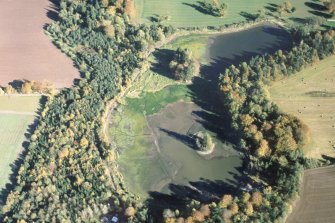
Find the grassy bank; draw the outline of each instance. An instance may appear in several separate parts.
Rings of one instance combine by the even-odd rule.
[[[335,56],[332,56],[321,61],[315,65],[307,68],[295,75],[277,82],[272,85],[270,89],[271,97],[279,106],[283,110],[300,118],[309,127],[310,137],[310,142],[306,147],[306,156],[318,158],[323,154],[328,155],[335,155],[334,149],[335,145],[334,137],[335,133],[335,78],[335,69],[334,64]]]
[[[14,161],[19,158],[20,152],[21,154],[23,148],[23,144],[26,139],[25,133],[28,133],[29,127],[33,122],[35,118],[36,112],[39,106],[40,96],[0,96],[0,153],[2,154],[0,157],[0,189],[4,188],[7,182],[9,184],[9,177],[12,172],[12,165],[14,165]]]
[[[277,4],[280,4],[284,1],[268,0],[226,0],[224,1],[228,6],[227,12],[225,18],[214,17],[204,13],[199,8],[196,0],[175,0],[167,1],[145,0],[136,0],[135,5],[140,22],[150,22],[150,18],[156,15],[167,16],[170,18],[164,23],[178,27],[207,26],[218,26],[228,24],[237,23],[248,20],[252,14],[256,14],[258,10],[262,9],[269,12],[273,11]],[[290,17],[293,18],[304,18],[315,14],[315,10],[305,4],[306,0],[296,0],[291,3],[296,7],[296,11],[292,14],[284,14],[283,17],[286,18]],[[277,15],[279,14],[275,13],[273,14]]]

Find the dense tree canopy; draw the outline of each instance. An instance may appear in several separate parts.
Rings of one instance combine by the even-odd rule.
[[[196,63],[194,59],[193,60],[192,52],[187,49],[183,49],[179,48],[175,51],[173,58],[169,64],[169,67],[171,71],[173,76],[176,80],[189,81],[194,76],[197,71]]]
[[[146,215],[138,211],[132,197],[124,189],[115,170],[114,151],[109,144],[105,142],[102,130],[101,116],[107,104],[120,91],[120,87],[128,82],[135,68],[141,66],[149,44],[161,40],[174,29],[157,25],[147,26],[143,25],[135,26],[131,25],[128,17],[124,12],[124,7],[129,1],[118,0],[114,1],[100,0],[83,1],[61,0],[60,5],[59,21],[54,23],[47,28],[49,35],[62,50],[72,58],[84,76],[72,88],[64,89],[50,100],[42,113],[37,127],[31,138],[31,142],[24,160],[16,178],[15,187],[9,194],[1,212],[1,222],[99,222],[101,216],[107,213],[118,213],[125,223],[129,219],[143,219]],[[25,84],[22,91],[29,92],[31,87]],[[8,86],[7,92],[11,92]]]

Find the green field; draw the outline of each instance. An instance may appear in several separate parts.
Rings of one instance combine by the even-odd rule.
[[[4,188],[4,187],[9,181],[9,177],[12,172],[11,166],[19,156],[23,148],[23,144],[26,139],[25,134],[36,117],[36,111],[39,106],[40,96],[0,96],[0,164],[0,189]]]
[[[239,14],[242,12],[253,13],[255,14],[259,10],[263,9],[270,12],[273,8],[273,4],[280,4],[284,1],[272,0],[227,0],[223,1],[228,5],[227,13],[224,18],[220,18],[205,14],[197,10],[194,6],[197,5],[197,0],[171,0],[167,1],[147,0],[135,0],[135,4],[140,22],[149,22],[151,17],[156,15],[169,16],[169,20],[165,23],[180,27],[185,27],[198,26],[202,27],[209,26],[217,26],[241,22],[246,20],[246,18]],[[296,9],[294,13],[288,16],[294,18],[302,18],[314,15],[310,11],[314,11],[305,4],[306,0],[295,0],[291,1]],[[286,13],[283,17],[288,17]]]
[[[330,155],[335,155],[335,100],[335,65],[334,67],[335,56],[332,56],[311,67],[306,68],[302,72],[277,82],[271,86],[270,90],[271,96],[281,109],[300,118],[309,127],[310,135],[310,145],[306,146],[308,156],[315,157],[319,157],[323,154]]]

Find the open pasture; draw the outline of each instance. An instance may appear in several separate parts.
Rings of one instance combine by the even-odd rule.
[[[9,177],[12,172],[12,166],[19,157],[24,147],[23,145],[26,140],[26,134],[36,118],[36,111],[39,106],[40,96],[0,96],[0,165],[0,192],[9,181]]]
[[[166,16],[170,17],[166,23],[179,27],[187,27],[198,26],[202,27],[211,26],[217,26],[241,22],[247,20],[249,14],[256,14],[260,10],[264,9],[266,11],[270,12],[274,10],[275,5],[282,3],[284,1],[272,0],[226,0],[224,1],[228,6],[225,17],[221,18],[202,13],[198,6],[199,5],[198,0],[171,0],[167,1],[147,0],[135,0],[135,5],[140,22],[149,22],[151,18],[158,15],[162,16]],[[301,0],[291,1],[296,10],[293,14],[284,14],[283,17],[302,18],[314,15],[314,10],[309,6],[304,3],[309,1]],[[276,17],[277,13],[275,13]]]
[[[310,137],[310,143],[306,147],[306,155],[312,157],[319,157],[324,154],[327,155],[335,155],[335,105],[335,65],[334,67],[335,55],[319,62],[315,65],[307,68],[297,74],[274,83],[270,88],[271,97],[283,111],[298,117],[309,127]]]

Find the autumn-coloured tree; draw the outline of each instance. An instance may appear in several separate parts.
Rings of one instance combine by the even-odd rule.
[[[211,212],[211,211],[209,207],[209,205],[202,205],[200,209],[200,212],[206,217],[210,216]]]
[[[265,139],[261,139],[259,147],[256,152],[256,153],[258,157],[262,157],[270,155],[270,149],[268,143]]]
[[[323,3],[325,7],[326,7],[328,12],[333,15],[335,14],[335,0],[324,0]]]
[[[199,211],[195,211],[192,213],[192,217],[195,223],[196,222],[200,222],[198,223],[205,221],[205,217],[203,213]]]
[[[25,81],[22,85],[21,89],[21,93],[26,94],[31,94],[33,92],[32,87],[32,83],[28,81]]]
[[[9,85],[5,87],[4,90],[6,94],[13,94],[17,93],[15,89],[10,85]]]
[[[239,207],[237,203],[235,202],[234,202],[230,205],[229,206],[229,210],[230,210],[232,215],[236,215],[238,212],[239,211]]]
[[[245,210],[244,211],[247,216],[251,216],[253,213],[254,212],[252,203],[251,202],[247,202],[246,205]]]
[[[108,24],[106,25],[105,25],[103,29],[107,36],[111,38],[114,38],[115,36],[115,30],[113,26],[114,25]]]
[[[127,208],[126,208],[125,212],[125,216],[129,218],[135,217],[134,216],[136,212],[135,208],[131,206]]]
[[[84,136],[80,141],[80,147],[87,147],[89,143],[89,142]]]
[[[243,203],[247,203],[250,199],[251,196],[250,193],[246,192],[244,192],[242,196],[242,201]]]
[[[258,191],[256,191],[252,193],[251,200],[252,204],[253,204],[258,207],[262,204],[262,194]]]
[[[225,208],[232,203],[233,199],[232,195],[228,194],[226,195],[224,195],[219,203],[219,205],[221,208]]]

